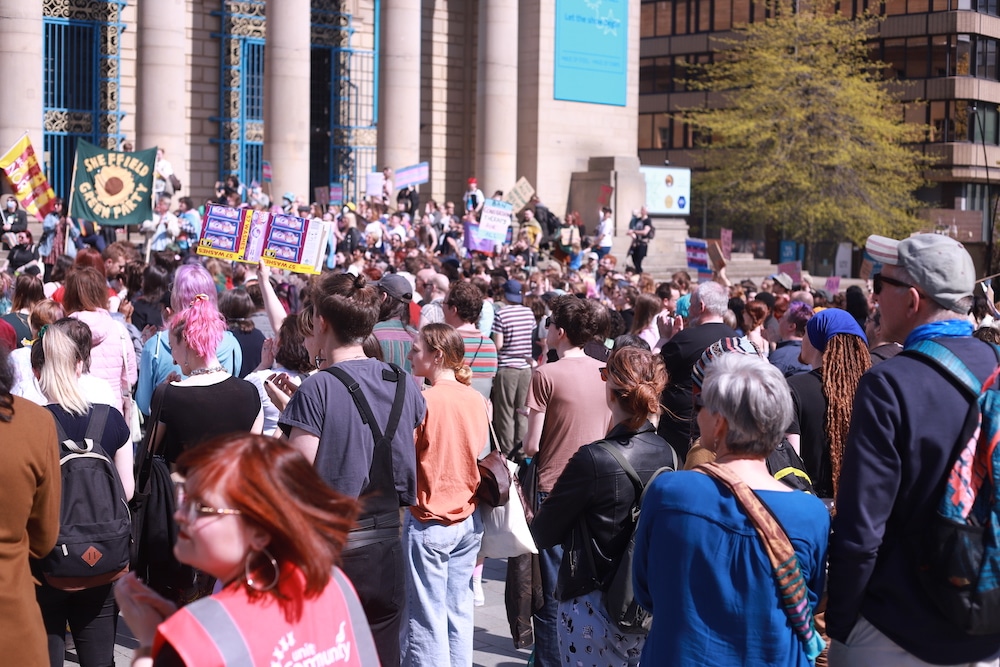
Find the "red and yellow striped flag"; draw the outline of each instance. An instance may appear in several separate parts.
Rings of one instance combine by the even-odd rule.
[[[0,166],[11,185],[15,196],[27,213],[41,219],[52,210],[55,194],[43,171],[29,138],[26,132],[0,159]]]

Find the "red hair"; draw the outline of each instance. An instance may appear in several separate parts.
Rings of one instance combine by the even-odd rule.
[[[271,538],[267,548],[281,566],[294,565],[305,575],[305,598],[316,598],[329,583],[333,566],[340,561],[340,553],[359,510],[358,502],[331,489],[319,476],[312,463],[285,442],[268,436],[249,434],[229,434],[212,439],[184,452],[176,462],[178,472],[185,477],[185,492],[196,499],[210,490],[220,494],[231,508],[239,510],[244,520],[264,531]],[[287,618],[293,623],[302,615],[302,600],[282,599],[278,587],[265,593],[249,588],[250,596],[257,597],[273,594],[278,597]],[[261,572],[255,574],[265,581],[271,576],[269,565],[264,565]]]
[[[106,269],[103,257],[100,252],[88,246],[79,250],[73,264],[73,268],[89,267],[96,269],[106,280]]]

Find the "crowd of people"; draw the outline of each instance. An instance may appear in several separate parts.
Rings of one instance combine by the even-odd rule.
[[[395,202],[385,199],[328,208],[283,199],[283,210],[329,220],[334,230],[324,272],[312,278],[200,257],[193,252],[200,211],[188,200],[175,215],[163,191],[141,247],[112,235],[99,248],[78,242],[62,214],[45,224],[48,253],[4,282],[0,343],[0,440],[10,449],[0,480],[8,509],[0,520],[0,576],[11,583],[0,602],[3,615],[24,619],[16,631],[0,631],[0,648],[18,664],[62,664],[67,623],[83,667],[111,665],[119,609],[139,643],[136,665],[267,664],[315,658],[315,664],[472,665],[474,608],[484,603],[480,549],[484,530],[477,461],[495,444],[518,470],[538,555],[508,559],[507,603],[514,643],[533,646],[534,665],[740,664],[805,665],[828,658],[832,665],[999,664],[1000,635],[967,635],[923,593],[912,557],[912,533],[929,520],[964,433],[972,399],[931,364],[906,352],[922,340],[938,340],[985,380],[997,365],[991,298],[975,295],[975,270],[966,249],[947,237],[923,233],[901,241],[872,236],[867,251],[882,264],[870,283],[834,295],[783,274],[735,283],[722,271],[700,284],[683,270],[658,283],[640,265],[655,231],[643,208],[634,212],[626,261],[612,254],[611,210],[603,211],[598,229],[584,230],[573,212],[561,221],[536,199],[495,253],[468,251],[463,236],[485,200],[472,180],[459,218],[452,203],[421,202],[412,187]],[[195,574],[168,584],[122,572],[67,588],[45,570],[74,519],[60,503],[60,448],[82,440],[112,463],[123,503],[137,493],[132,459],[146,443],[173,475],[175,564]],[[631,554],[635,601],[653,615],[651,627],[624,629],[608,609],[607,594],[626,554]],[[236,182],[219,183],[219,201],[267,209],[269,198]],[[801,583],[794,615],[774,571],[776,543]],[[771,530],[758,528],[763,507]]]

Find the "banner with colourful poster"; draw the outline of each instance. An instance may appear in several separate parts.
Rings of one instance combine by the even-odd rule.
[[[497,242],[487,237],[480,228],[480,224],[474,222],[464,221],[464,246],[467,250],[492,255],[496,249]]]
[[[197,249],[197,254],[230,261],[256,263],[263,259],[269,266],[298,273],[319,274],[327,247],[329,228],[323,220],[309,220],[292,216],[210,204],[207,208]]]
[[[6,175],[16,198],[27,213],[41,219],[53,209],[55,194],[42,169],[27,133],[25,133],[0,159],[0,167]]]

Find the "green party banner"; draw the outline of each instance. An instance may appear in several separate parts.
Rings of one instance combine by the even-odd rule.
[[[94,221],[101,225],[115,226],[136,225],[152,218],[152,189],[157,148],[130,153],[107,150],[80,139],[77,144],[69,216]]]

